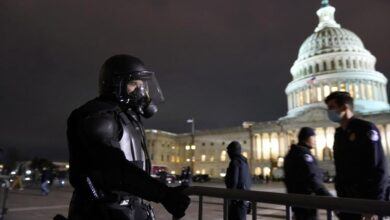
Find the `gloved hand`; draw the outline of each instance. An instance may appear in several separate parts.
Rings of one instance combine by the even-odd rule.
[[[161,202],[162,204],[168,212],[172,214],[175,218],[180,218],[184,216],[185,215],[185,211],[188,207],[190,203],[190,198],[181,191],[188,187],[179,186],[177,187],[173,187],[168,189],[168,192],[162,200]]]

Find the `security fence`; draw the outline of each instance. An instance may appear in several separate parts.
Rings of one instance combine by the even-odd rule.
[[[327,220],[332,220],[332,211],[341,211],[353,213],[366,213],[378,215],[380,220],[384,216],[390,216],[390,202],[372,200],[360,199],[344,198],[328,197],[305,195],[280,193],[253,191],[248,191],[207,187],[196,186],[185,189],[185,194],[190,195],[199,196],[198,219],[203,220],[203,197],[210,197],[219,198],[223,199],[223,219],[227,220],[227,213],[228,200],[234,199],[235,200],[243,200],[252,202],[252,219],[255,220],[262,210],[257,206],[261,203],[265,203],[269,204],[282,205],[286,207],[285,215],[285,219],[290,220],[292,219],[291,206],[326,210],[327,215]]]

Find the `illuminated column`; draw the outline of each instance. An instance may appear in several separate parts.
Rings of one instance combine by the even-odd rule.
[[[388,102],[387,95],[386,87],[385,84],[382,84],[381,88],[382,86],[382,92],[383,100],[384,102]]]
[[[279,139],[278,137],[279,146],[279,149],[278,156],[284,156],[284,136],[282,132],[281,132],[279,133],[278,134]]]
[[[261,144],[262,146],[261,140],[261,136],[260,134],[256,134],[255,136],[256,154],[256,160],[262,160],[262,155]]]
[[[262,136],[262,159],[266,160],[270,158],[270,151],[269,134],[267,133],[263,133]]]
[[[316,143],[315,154],[319,160],[323,160],[323,154],[322,156],[323,151],[323,147],[324,148],[326,144],[326,140],[325,133],[326,128],[317,128],[315,129],[316,135]]]
[[[361,96],[360,96],[362,100],[365,100],[366,98],[365,86],[364,81],[359,81],[360,89]]]
[[[271,159],[276,159],[278,156],[279,142],[278,138],[278,134],[274,132],[271,135],[271,143],[270,147],[271,153]]]

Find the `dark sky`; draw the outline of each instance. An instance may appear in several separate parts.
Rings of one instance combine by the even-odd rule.
[[[25,157],[36,155],[62,159],[67,157],[65,130],[67,117],[72,110],[97,95],[97,77],[100,66],[111,55],[122,53],[132,54],[141,57],[150,69],[155,71],[166,98],[166,103],[160,106],[160,113],[145,123],[147,127],[174,132],[190,132],[190,125],[186,123],[186,118],[195,117],[197,130],[241,125],[244,120],[262,121],[273,120],[285,115],[287,108],[284,90],[291,77],[289,70],[297,56],[299,46],[313,31],[318,22],[315,13],[320,5],[320,0],[248,0],[244,1],[230,0],[203,1],[199,0],[119,0],[113,1],[91,0],[69,0],[65,1],[53,0],[0,0],[0,122],[0,146]],[[390,78],[390,0],[334,0],[330,3],[336,7],[336,19],[344,27],[353,31],[364,41],[365,45],[378,59],[377,69]]]

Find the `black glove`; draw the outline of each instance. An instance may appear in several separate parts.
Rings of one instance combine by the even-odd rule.
[[[182,192],[186,187],[180,186],[176,187],[170,188],[169,187],[168,192],[162,200],[161,202],[167,211],[172,214],[175,218],[180,218],[184,216],[185,215],[185,211],[188,207],[190,203],[190,198]]]

